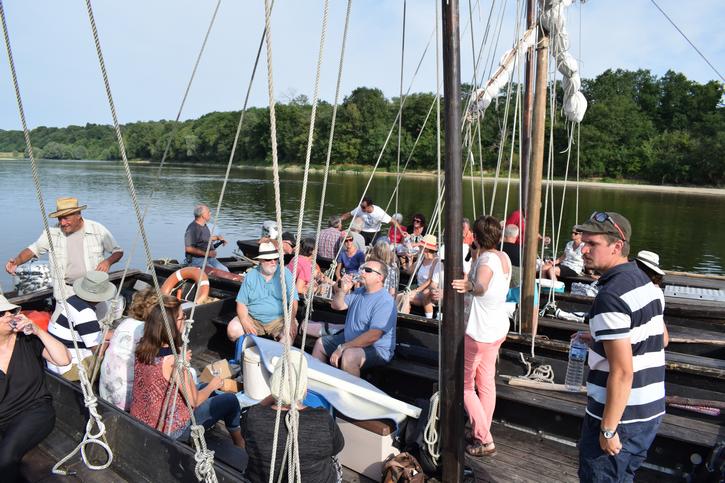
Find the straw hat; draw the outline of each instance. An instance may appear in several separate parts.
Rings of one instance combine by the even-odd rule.
[[[289,368],[291,373],[284,379],[283,368],[283,357],[278,360],[271,378],[270,386],[272,395],[284,405],[289,405],[295,400],[303,400],[307,391],[307,362],[303,352],[293,351],[289,353]]]
[[[73,288],[76,295],[87,302],[101,302],[109,300],[115,295],[116,288],[110,281],[107,273],[99,271],[88,271],[85,276],[74,281]]]
[[[431,234],[426,234],[423,238],[421,242],[421,246],[425,249],[436,251],[438,250],[437,240],[436,236]]]
[[[659,267],[659,255],[655,252],[644,250],[640,250],[635,258],[643,264],[655,272],[661,275],[664,275],[664,271]]]
[[[10,303],[4,295],[0,295],[0,315],[3,314],[8,311],[13,311],[19,308],[20,308],[20,306]]]
[[[49,216],[53,218],[57,218],[69,215],[74,213],[79,212],[87,207],[87,205],[78,206],[78,199],[73,197],[65,197],[63,198],[58,198],[56,201],[56,211],[49,214]]]
[[[265,260],[278,259],[279,255],[278,251],[274,244],[270,242],[264,242],[260,244],[258,254],[254,259],[261,260]]]

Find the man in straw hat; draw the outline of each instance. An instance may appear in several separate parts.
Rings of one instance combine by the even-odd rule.
[[[603,273],[599,281],[600,288],[591,308],[589,324],[590,334],[585,335],[590,343],[587,389],[588,402],[580,440],[579,475],[581,481],[629,481],[644,461],[665,412],[665,366],[664,347],[663,294],[634,263],[627,260],[631,239],[631,224],[623,215],[612,212],[594,212],[587,221],[573,228],[582,233],[584,267]]]
[[[296,313],[299,299],[292,274],[279,265],[279,252],[271,242],[262,242],[259,247],[259,252],[256,258],[260,263],[247,273],[236,298],[237,316],[230,321],[227,327],[227,335],[233,342],[246,334],[265,336],[281,341],[285,335],[289,336],[293,342],[297,332]],[[286,302],[293,300],[291,311],[291,324],[289,334],[283,334],[284,324],[284,317],[283,294],[281,282],[281,275],[284,274],[287,293]]]
[[[322,361],[330,364],[356,376],[360,375],[361,369],[383,365],[389,362],[394,355],[396,335],[397,312],[393,298],[388,291],[384,289],[388,268],[385,264],[377,260],[369,260],[359,269],[363,286],[351,292],[353,285],[352,277],[348,274],[336,285],[331,307],[336,310],[348,310],[343,331],[337,334],[322,337],[317,340],[313,350],[313,356]]]
[[[87,205],[79,205],[76,197],[57,198],[56,210],[48,215],[58,219],[58,227],[50,227],[50,235],[57,260],[51,259],[51,275],[54,280],[54,296],[56,300],[73,295],[73,282],[83,277],[87,272],[95,270],[107,273],[111,266],[122,258],[123,252],[108,229],[99,223],[83,218],[81,212]],[[37,241],[21,251],[17,256],[8,260],[5,267],[9,274],[14,275],[17,267],[50,251],[50,242],[44,230]],[[56,271],[60,273],[60,280],[56,280]],[[57,267],[52,264],[57,262]],[[58,316],[56,311],[54,318]]]
[[[63,303],[57,302],[60,309],[57,319],[49,324],[48,332],[65,345],[71,353],[71,363],[64,366],[57,366],[48,361],[48,369],[72,381],[78,380],[78,364],[83,363],[87,370],[92,367],[93,357],[101,355],[95,349],[103,343],[102,329],[97,319],[96,308],[98,303],[110,300],[115,294],[116,288],[110,281],[107,273],[99,271],[89,271],[84,276],[73,283],[74,294]],[[80,350],[76,351],[73,344],[74,338]]]

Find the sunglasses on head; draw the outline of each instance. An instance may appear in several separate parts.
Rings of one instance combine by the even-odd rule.
[[[372,268],[367,266],[363,266],[362,268],[361,266],[361,270],[366,273],[375,273],[382,276],[382,274],[378,271]]]
[[[602,223],[606,221],[610,222],[618,232],[622,241],[627,241],[623,231],[619,226],[608,213],[604,212],[595,212],[591,215],[590,219]]]

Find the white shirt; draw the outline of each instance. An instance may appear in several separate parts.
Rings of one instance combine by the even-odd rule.
[[[468,275],[469,280],[474,280],[479,269],[485,265],[489,267],[493,273],[487,291],[482,295],[471,297],[471,307],[466,330],[466,334],[478,342],[494,342],[506,336],[509,329],[509,320],[505,303],[510,281],[511,273],[505,274],[500,258],[495,253],[485,252],[477,258]],[[503,254],[508,261],[508,255]]]
[[[581,242],[577,248],[573,248],[574,241],[569,241],[566,245],[564,251],[564,257],[560,265],[566,266],[578,274],[582,274],[584,269],[582,249],[585,243]]]
[[[124,410],[129,410],[131,403],[134,374],[135,351],[138,342],[143,335],[144,322],[128,317],[121,322],[114,332],[104,356],[101,366],[99,385],[99,395],[107,401]]]
[[[368,213],[364,211],[359,207],[356,208],[349,213],[354,217],[360,217],[363,221],[363,226],[362,231],[367,232],[375,232],[379,231],[382,223],[390,223],[391,218],[383,209],[376,205],[373,205],[373,213]]]
[[[104,260],[106,256],[122,250],[108,229],[101,224],[84,218],[82,227],[83,235],[84,258],[86,271],[93,271],[100,262]],[[60,273],[60,282],[55,280],[56,274],[53,257],[49,257],[51,275],[54,281],[54,297],[59,301],[62,297],[60,286],[64,285],[69,258],[67,237],[59,227],[50,227],[50,233]],[[50,251],[50,244],[44,230],[37,241],[27,247],[38,257]],[[73,295],[71,287],[66,287],[65,293],[66,297]]]

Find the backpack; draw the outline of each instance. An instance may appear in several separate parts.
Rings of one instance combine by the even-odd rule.
[[[423,483],[427,480],[419,463],[410,453],[404,452],[394,456],[392,455],[384,462],[382,483]]]

